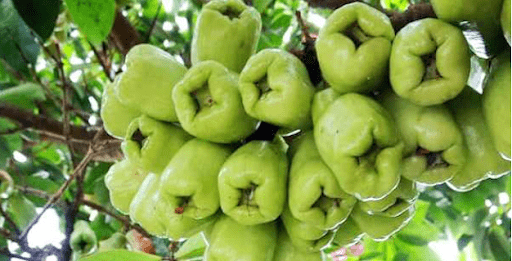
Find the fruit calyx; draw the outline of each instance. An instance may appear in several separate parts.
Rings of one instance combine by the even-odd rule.
[[[241,196],[238,203],[238,206],[244,206],[259,208],[259,206],[258,205],[254,203],[254,196],[257,186],[257,185],[251,182],[252,183],[248,186],[250,187],[239,189],[240,193],[241,191]]]
[[[426,157],[427,161],[427,168],[430,169],[438,167],[448,167],[449,165],[442,157],[442,153],[440,152],[432,152],[426,149],[419,147],[416,151],[416,155]]]
[[[422,60],[425,66],[425,72],[422,81],[435,80],[442,78],[442,77],[437,68],[436,63],[436,53],[435,51],[433,52],[428,54],[421,57]]]
[[[372,37],[368,35],[361,29],[357,23],[358,22],[355,22],[347,28],[343,33],[346,36],[350,39],[351,39],[354,44],[356,48],[356,49],[366,41],[370,40]]]

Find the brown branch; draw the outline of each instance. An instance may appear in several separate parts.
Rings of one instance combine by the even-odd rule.
[[[102,206],[95,203],[91,201],[83,199],[81,202],[85,205],[90,207],[98,211],[108,215],[120,221],[129,229],[134,229],[146,237],[151,237],[151,235],[141,227],[139,225],[131,223],[130,219],[124,216],[119,215],[111,211],[110,211]]]
[[[360,2],[360,0],[306,0],[306,2],[310,5],[308,6],[315,7],[331,9],[336,9],[346,4],[347,4],[355,2]]]
[[[147,32],[144,43],[149,43],[150,37],[154,29],[155,28],[159,13],[160,13],[162,5],[162,2],[160,2],[156,13],[153,19],[149,29]]]
[[[52,195],[48,194],[47,192],[30,187],[26,186],[15,186],[15,189],[20,192],[26,195],[34,196],[40,198],[47,200],[47,201],[51,199]],[[53,204],[61,208],[65,208],[66,206],[65,202],[60,199],[58,201]]]
[[[91,49],[97,58],[99,62],[102,67],[105,74],[111,83],[112,81],[113,83],[113,78],[111,74],[111,67],[107,65],[107,61],[105,61],[105,59],[106,55],[101,55],[95,47],[90,41],[89,43]]]
[[[387,12],[388,17],[389,16],[393,26],[396,32],[397,32],[410,22],[426,18],[436,18],[436,15],[431,4],[427,3],[419,3],[417,4],[413,4],[409,5],[406,11],[402,13],[394,11],[392,12]]]

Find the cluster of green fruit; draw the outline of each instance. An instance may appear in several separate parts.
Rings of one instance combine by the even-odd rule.
[[[470,68],[470,49],[460,29],[439,19],[423,19],[408,24],[396,34],[388,17],[379,11],[363,3],[348,4],[334,11],[320,32],[315,46],[326,88],[319,90],[314,87],[302,62],[290,53],[275,48],[254,52],[262,27],[259,13],[239,0],[213,0],[203,7],[195,28],[192,46],[192,67],[188,69],[167,53],[150,45],[139,45],[131,49],[126,58],[126,70],[104,91],[101,114],[105,128],[113,136],[124,138],[122,146],[125,158],[111,167],[105,179],[114,206],[154,235],[179,240],[203,231],[209,243],[207,260],[322,260],[321,250],[333,241],[340,246],[349,244],[366,235],[376,240],[384,240],[404,226],[414,213],[414,203],[419,194],[415,184],[434,185],[444,183],[459,191],[473,189],[482,179],[498,177],[510,171],[510,164],[502,155],[510,156],[510,68],[509,51],[500,58],[482,96],[466,86]],[[278,126],[280,130],[273,140],[258,140],[249,138],[263,122]],[[281,137],[295,133],[287,142]],[[392,88],[386,88],[388,78]]]

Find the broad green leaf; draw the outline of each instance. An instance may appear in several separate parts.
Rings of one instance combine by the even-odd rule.
[[[26,83],[17,86],[0,91],[0,103],[7,103],[20,108],[25,109],[31,109],[35,108],[34,101],[40,101],[45,100],[45,94],[41,87],[37,84],[31,83]]]
[[[6,211],[12,219],[17,226],[17,227],[21,229],[25,229],[32,220],[37,214],[35,205],[29,200],[25,197],[19,193],[12,193],[6,202],[6,208],[5,206]]]
[[[199,257],[203,255],[207,246],[202,234],[198,233],[193,237],[189,238],[179,249],[176,253],[175,256],[180,259],[189,259]]]
[[[108,238],[113,234],[116,232],[106,221],[106,217],[105,214],[99,214],[94,220],[89,223],[89,224],[91,228],[95,233],[98,239],[99,240],[103,240]]]
[[[45,41],[53,32],[59,12],[61,3],[61,0],[47,0],[43,1],[39,0],[17,0],[14,2],[17,10],[19,14],[23,19],[27,25],[31,28]]]
[[[255,7],[258,12],[263,13],[266,9],[268,6],[273,0],[254,0],[253,2],[253,6]]]
[[[496,261],[507,260],[511,260],[511,244],[510,239],[505,235],[505,231],[499,226],[494,226],[489,229],[489,232],[487,236],[492,253]]]
[[[136,252],[120,249],[113,250],[102,252],[79,258],[79,261],[99,261],[97,260],[106,261],[159,261],[163,259],[158,256],[148,254],[140,252]]]
[[[0,136],[0,168],[4,168],[6,166],[8,159],[12,158],[12,153],[16,150],[21,149],[22,145],[22,141],[20,136],[18,135],[20,134],[14,134],[10,135],[4,135]]]
[[[28,75],[29,71],[27,66],[27,62],[34,66],[38,56],[40,47],[35,41],[30,32],[30,30],[18,13],[12,1],[13,0],[0,0],[0,59],[4,59],[14,70]],[[26,63],[24,59],[28,60]]]
[[[426,216],[430,207],[430,203],[419,199],[416,203],[416,211],[414,216],[408,224],[402,229],[401,229],[397,235],[398,238],[411,244],[418,245],[424,245],[428,244],[428,242],[437,240],[441,234],[441,230],[435,226],[426,219]]]
[[[97,44],[102,42],[107,36],[112,28],[116,12],[115,8],[116,6],[115,0],[64,0],[74,21],[90,42]]]
[[[441,261],[442,259],[429,247],[427,245],[421,246],[409,244],[406,242],[399,240],[394,240],[395,244],[398,249],[400,249],[400,252],[408,254],[407,255],[407,260],[420,260],[437,261]],[[400,260],[405,260],[403,259],[397,259]]]

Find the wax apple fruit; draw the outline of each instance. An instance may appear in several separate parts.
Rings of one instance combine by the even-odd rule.
[[[314,89],[305,66],[297,57],[285,51],[278,49],[265,49],[250,58],[240,75],[240,82],[239,87],[245,110],[251,116],[262,121],[270,123],[275,125],[292,129],[303,128],[311,126],[311,103],[314,93]]]
[[[495,145],[498,151],[504,154],[509,160],[511,155],[511,119],[510,115],[511,109],[511,75],[510,52],[505,52],[496,59],[492,68],[491,74],[484,88],[484,92],[482,100],[483,104],[483,110],[485,118]]]
[[[496,178],[510,171],[510,163],[501,157],[495,147],[488,128],[486,124],[482,110],[482,101],[480,94],[468,87],[459,96],[448,104],[454,115],[455,120],[463,133],[464,142],[468,150],[468,154],[467,161],[463,169],[447,182],[452,189],[459,191],[466,191],[475,188],[483,180],[490,177]]]
[[[396,217],[400,215],[409,209],[409,208],[414,207],[414,204],[419,195],[419,192],[416,188],[415,182],[405,179],[401,179],[399,185],[388,195],[380,200],[374,201],[358,202],[359,206],[362,210],[371,215],[377,214],[381,216]]]
[[[341,96],[334,102],[329,107],[315,124],[314,132],[315,140],[318,150],[324,161],[328,165],[335,175],[341,188],[346,192],[362,200],[377,200],[389,194],[398,184],[400,177],[400,169],[403,145],[399,139],[398,133],[393,118],[384,108],[371,98],[355,93],[349,93]]]
[[[143,171],[148,171],[160,174],[174,155],[181,147],[186,142],[192,138],[192,137],[180,128],[171,124],[155,120],[144,115],[132,121],[128,128],[126,137],[122,144],[123,151],[127,158],[131,160],[135,163],[138,163]]]
[[[377,88],[387,75],[389,57],[391,50],[391,44],[395,36],[395,32],[389,19],[385,14],[363,3],[355,3],[347,4],[333,12],[327,20],[325,26],[321,29],[315,45],[322,75],[332,88],[341,93],[354,92],[366,92]]]
[[[221,207],[224,213],[240,223],[246,225],[253,225],[272,221],[278,218],[282,211],[285,204],[287,187],[286,186],[288,167],[288,160],[286,157],[285,151],[278,142],[262,141],[255,140],[248,143],[237,149],[226,161],[219,172],[218,181]]]
[[[277,223],[273,222],[250,226],[240,224],[228,216],[223,215],[214,225],[211,234],[205,260],[210,261],[272,261],[277,238]]]
[[[142,114],[137,110],[132,108],[120,102],[114,91],[114,87],[111,83],[104,86],[104,91],[102,95],[101,111],[100,112],[103,123],[105,130],[111,135],[118,138],[124,138],[126,134],[126,130],[132,120],[140,116]]]
[[[510,46],[511,42],[511,1],[509,0],[504,0],[503,3],[500,20],[504,36]]]
[[[304,261],[322,261],[322,255],[320,251],[316,252],[305,252],[301,249],[294,246],[285,229],[281,225],[279,228],[277,243],[275,250],[274,257],[273,261],[295,261],[299,260]]]
[[[324,230],[333,229],[347,218],[356,202],[356,198],[344,192],[340,187],[333,173],[323,161],[317,150],[314,139],[313,132],[306,132],[300,139],[299,147],[293,157],[289,176],[288,193],[289,208],[294,217],[302,221]]]
[[[125,60],[126,70],[115,79],[114,86],[114,92],[122,103],[155,119],[166,121],[177,121],[172,98],[172,90],[175,84],[182,79],[187,70],[185,66],[176,61],[171,55],[157,47],[147,44],[141,44],[132,48],[128,53]]]
[[[241,0],[214,0],[203,6],[202,10],[197,20],[192,40],[191,53],[192,64],[195,65],[201,61],[212,60],[216,61],[222,64],[230,70],[238,73],[242,70],[247,60],[255,52],[261,29],[261,18],[259,13],[252,7],[246,6]]]
[[[244,111],[241,97],[238,88],[238,76],[219,63],[214,61],[206,61],[197,64],[190,69],[181,82],[176,85],[173,91],[173,98],[179,120],[183,128],[188,132],[197,137],[214,142],[223,143],[229,143],[241,140],[245,138],[255,131],[258,124],[258,120],[252,118]]]
[[[87,254],[91,252],[96,249],[97,241],[96,235],[87,222],[83,220],[79,220],[75,222],[73,231],[70,237],[70,246],[73,251],[79,255],[83,254]]]
[[[441,20],[430,18],[425,18],[408,24],[398,32],[393,43],[390,60],[390,81],[393,89],[398,95],[419,105],[426,106],[443,103],[457,96],[465,86],[469,75],[470,67],[470,52],[466,41],[460,29]]]
[[[332,88],[328,88],[321,91],[316,92],[313,98],[311,112],[312,116],[313,123],[314,125],[327,108],[341,95],[333,89]]]
[[[364,234],[364,233],[358,226],[355,222],[352,217],[349,216],[338,228],[335,233],[332,242],[333,245],[336,245],[341,247],[351,245],[357,242]]]

